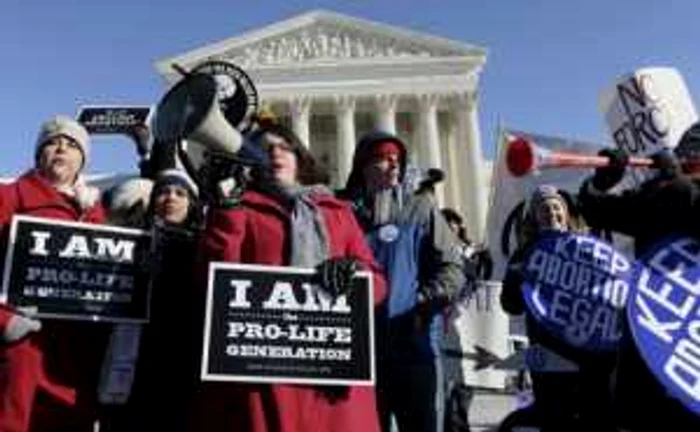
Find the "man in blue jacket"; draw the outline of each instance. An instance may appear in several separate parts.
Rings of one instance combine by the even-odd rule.
[[[384,310],[378,313],[376,328],[378,371],[377,396],[383,431],[388,432],[392,414],[400,431],[441,432],[444,412],[444,383],[440,352],[440,340],[443,333],[441,313],[464,283],[464,277],[459,242],[445,221],[429,188],[416,193],[407,174],[407,154],[405,145],[395,136],[375,131],[361,139],[356,149],[352,170],[342,196],[352,202],[358,220],[364,229],[377,261],[383,266],[389,285],[389,298]]]

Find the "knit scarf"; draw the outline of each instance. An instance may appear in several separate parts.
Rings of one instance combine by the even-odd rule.
[[[312,268],[328,258],[329,254],[329,239],[322,213],[313,200],[314,196],[331,193],[324,185],[307,186],[274,184],[267,187],[266,191],[285,206],[290,212],[290,253],[289,262],[290,266]]]

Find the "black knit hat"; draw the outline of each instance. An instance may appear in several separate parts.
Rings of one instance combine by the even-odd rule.
[[[678,144],[674,151],[675,155],[680,159],[689,159],[700,158],[700,122],[696,122],[686,130],[680,139]]]

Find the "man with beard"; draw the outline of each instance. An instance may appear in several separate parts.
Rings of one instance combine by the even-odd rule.
[[[444,406],[444,382],[440,351],[440,341],[443,323],[440,314],[464,284],[464,276],[459,243],[444,219],[429,188],[415,193],[406,175],[407,157],[405,145],[396,136],[377,132],[368,135],[359,142],[355,152],[352,171],[341,195],[352,202],[355,213],[365,232],[376,259],[383,266],[389,285],[389,300],[376,319],[378,374],[377,395],[379,412],[383,430],[388,432],[393,414],[400,432],[412,431],[433,432],[442,430]]]

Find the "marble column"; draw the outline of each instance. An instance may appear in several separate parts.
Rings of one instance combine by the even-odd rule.
[[[308,148],[311,146],[310,137],[310,116],[311,98],[306,96],[302,96],[291,99],[289,102],[289,106],[292,123],[292,128],[303,144]]]
[[[437,108],[440,99],[438,94],[423,94],[418,97],[419,113],[420,137],[418,144],[420,148],[419,153],[419,162],[422,169],[437,168],[442,169],[437,112]],[[441,184],[436,187],[436,197],[440,206],[444,205],[444,196],[443,185]]]
[[[464,183],[463,187],[464,211],[469,215],[467,225],[471,238],[476,241],[483,241],[485,237],[486,218],[488,206],[488,189],[483,168],[484,162],[478,117],[478,98],[476,92],[464,92],[456,95],[453,99],[453,113],[456,125],[456,131],[457,143],[464,169],[462,170]]]
[[[337,163],[336,168],[337,169],[336,176],[337,186],[343,186],[350,172],[356,143],[355,128],[355,112],[356,100],[350,96],[339,96],[334,98],[336,114],[338,143]]]
[[[375,97],[376,115],[376,128],[381,131],[394,135],[396,135],[396,108],[398,96],[393,94],[380,94]]]

